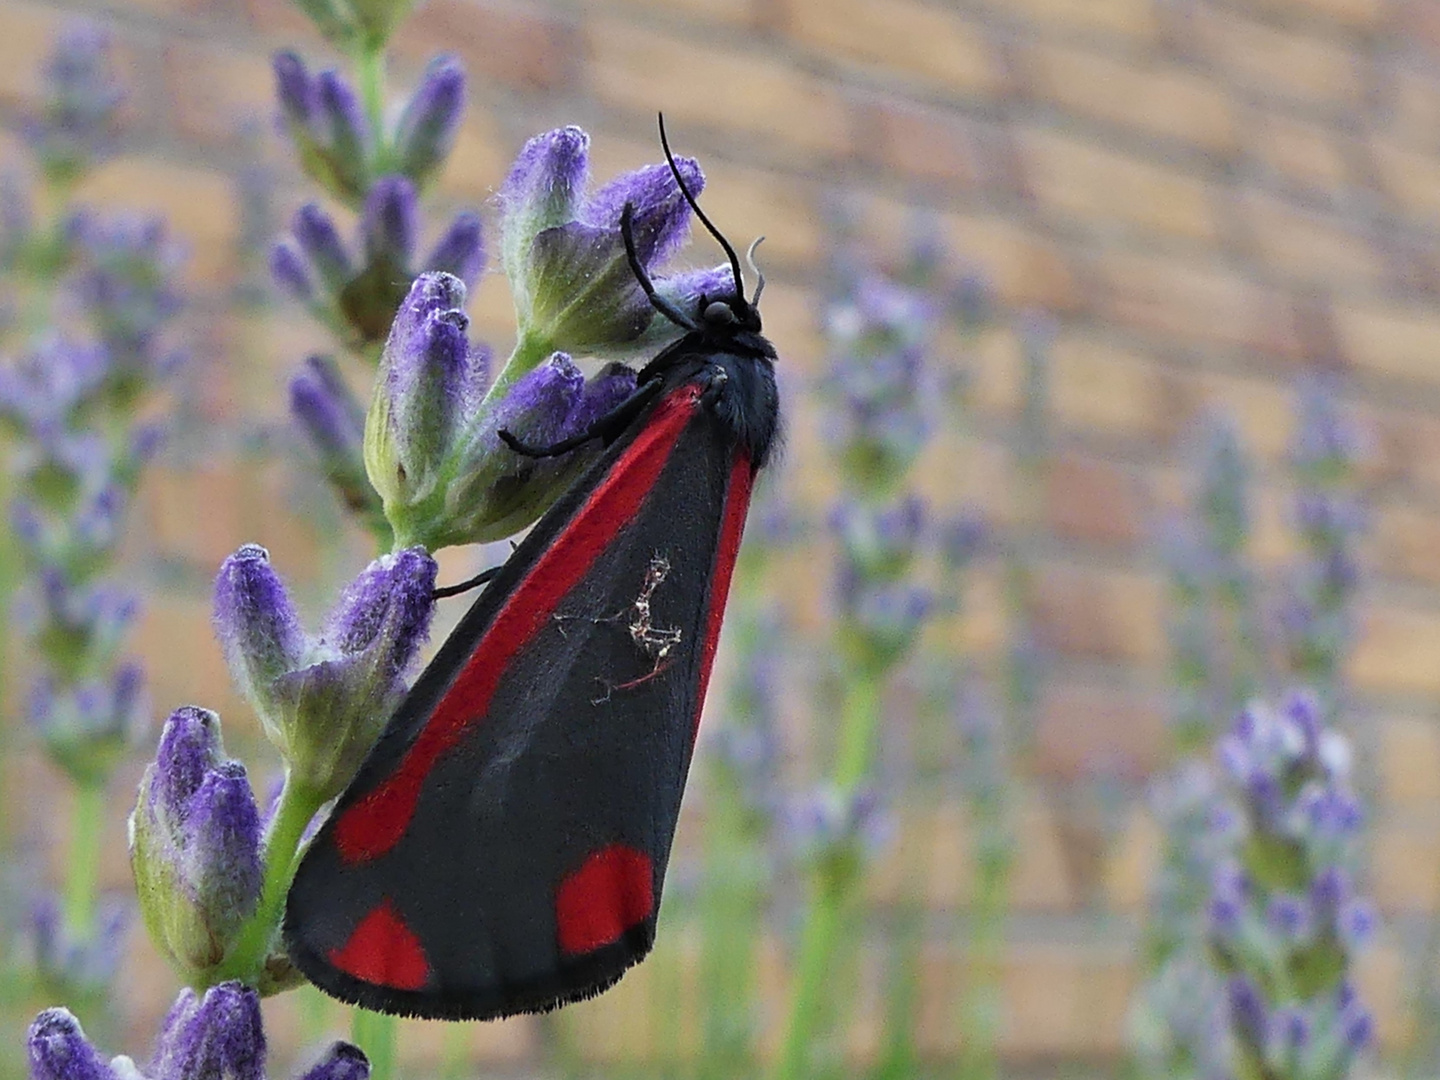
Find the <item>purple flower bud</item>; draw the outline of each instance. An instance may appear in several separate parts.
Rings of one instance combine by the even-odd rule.
[[[579,217],[584,224],[617,231],[624,206],[628,203],[633,206],[633,228],[637,254],[644,265],[665,261],[684,240],[690,221],[690,209],[682,195],[668,164],[654,164],[622,175],[603,186],[586,201]],[[698,199],[704,188],[705,179],[697,160],[687,157],[676,157],[676,164],[690,194]]]
[[[104,903],[86,937],[77,937],[65,923],[58,900],[48,894],[34,905],[31,921],[33,960],[36,971],[51,982],[110,992],[124,951],[132,912],[130,904],[124,901]]]
[[[314,298],[314,285],[307,262],[292,241],[282,240],[271,247],[269,263],[271,277],[279,288],[297,301],[307,304]]]
[[[397,268],[409,267],[413,256],[418,224],[418,209],[415,185],[405,176],[389,175],[377,180],[366,197],[361,224],[364,250],[370,267],[381,265]]]
[[[453,56],[438,56],[428,64],[420,86],[407,104],[397,127],[394,143],[400,171],[422,188],[449,154],[454,144],[465,104],[465,75],[463,67]]]
[[[1365,1049],[1373,1043],[1375,1035],[1374,1017],[1366,1010],[1357,1007],[1345,1010],[1341,1017],[1342,1036],[1347,1047],[1354,1053]]]
[[[423,542],[417,521],[434,512],[436,504],[444,499],[445,470],[460,431],[461,422],[476,412],[486,374],[487,353],[471,347],[466,334],[469,320],[462,309],[467,294],[462,281],[448,274],[426,274],[416,279],[395,318],[383,354],[366,427],[364,450],[367,472],[402,543]]]
[[[444,491],[445,501],[431,519],[432,548],[440,544],[480,542],[503,538],[530,524],[552,503],[601,449],[597,444],[587,444],[557,458],[533,459],[513,452],[498,437],[503,429],[524,442],[545,446],[588,430],[596,419],[608,412],[635,391],[635,373],[622,365],[610,364],[588,382],[569,356],[559,352],[517,380],[498,401],[487,403],[461,442],[464,450]]]
[[[353,204],[364,195],[368,178],[369,126],[358,98],[339,73],[333,70],[324,70],[317,77],[318,126],[324,133],[328,144],[326,157],[335,193]],[[323,183],[328,178],[321,176],[314,177]]]
[[[481,219],[477,213],[466,211],[457,215],[450,226],[424,261],[423,270],[448,273],[461,280],[468,288],[473,287],[484,269],[485,257]]]
[[[1344,905],[1337,918],[1337,928],[1343,941],[1351,950],[1358,950],[1368,945],[1373,938],[1378,927],[1379,919],[1376,910],[1367,900],[1355,899]]]
[[[347,785],[406,688],[405,677],[427,635],[434,604],[433,597],[436,563],[422,548],[410,548],[377,559],[346,589],[319,636],[308,644],[305,663],[279,675],[268,690],[274,705],[275,731],[266,730],[289,764],[290,778],[319,803],[329,800]]]
[[[1227,987],[1227,994],[1232,1022],[1238,1035],[1249,1045],[1262,1048],[1266,1045],[1269,1026],[1266,1005],[1260,993],[1251,981],[1242,975],[1231,979]]]
[[[304,369],[291,380],[290,401],[292,416],[316,452],[325,475],[335,488],[348,509],[369,519],[381,515],[379,500],[366,475],[363,455],[364,413],[332,359],[317,355],[308,358]]]
[[[50,679],[40,679],[28,703],[31,720],[42,735],[49,756],[79,784],[99,785],[108,780],[148,725],[149,710],[144,691],[143,669],[133,662],[116,667],[107,680],[88,681],[73,685],[60,686]]]
[[[838,590],[847,625],[842,638],[849,660],[867,670],[883,669],[894,663],[910,646],[933,607],[933,597],[927,589],[906,583],[870,583],[851,576],[853,570],[841,573]]]
[[[234,680],[270,730],[277,706],[268,699],[269,689],[280,674],[299,665],[305,645],[297,617],[282,582],[271,568],[267,550],[251,543],[239,548],[223,565],[216,581],[213,622]]]
[[[826,859],[856,853],[873,853],[886,843],[894,830],[879,795],[872,789],[861,789],[847,794],[829,786],[821,786],[786,807],[781,822],[792,848],[810,858]]]
[[[190,988],[182,990],[165,1021],[152,1062],[146,1072],[157,1080],[183,1080],[212,1077],[228,1080],[263,1080],[266,1050],[258,995],[256,991],[237,982],[223,982],[206,990],[202,999]]]
[[[1312,1025],[1309,1017],[1300,1008],[1288,1007],[1279,1011],[1276,1016],[1275,1031],[1276,1037],[1280,1040],[1282,1052],[1292,1054],[1300,1052],[1309,1044],[1312,1032]]]
[[[339,293],[354,274],[351,262],[332,219],[318,204],[310,203],[301,207],[295,216],[292,226],[294,239],[310,264],[317,272],[329,291]]]
[[[1308,937],[1313,928],[1310,906],[1303,898],[1289,895],[1278,895],[1271,898],[1266,908],[1266,920],[1269,927],[1282,938],[1293,941]]]
[[[1310,896],[1318,917],[1327,921],[1335,918],[1337,913],[1351,894],[1351,887],[1348,874],[1340,867],[1332,865],[1321,869],[1312,882]]]
[[[336,1042],[328,1048],[317,1063],[300,1075],[299,1080],[369,1080],[370,1066],[365,1054],[357,1047],[345,1042]]]
[[[534,137],[527,142],[513,164],[499,194],[502,216],[502,248],[504,270],[512,282],[520,280],[532,240],[543,230],[561,225],[573,219],[577,203],[587,182],[589,137],[581,128],[571,126]]]
[[[31,1080],[117,1080],[117,1075],[87,1039],[76,1018],[66,1008],[48,1008],[40,1013],[30,1027],[27,1038]]]
[[[284,115],[296,136],[308,138],[317,107],[317,88],[299,55],[291,50],[283,50],[274,55],[272,65],[276,82],[276,93]]]

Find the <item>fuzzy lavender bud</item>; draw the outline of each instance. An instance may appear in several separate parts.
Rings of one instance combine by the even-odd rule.
[[[390,175],[377,180],[366,197],[361,222],[361,233],[367,262],[370,267],[385,266],[392,273],[411,264],[418,228],[418,206],[415,185],[405,176]]]
[[[419,86],[402,113],[394,138],[394,149],[399,171],[411,179],[417,187],[423,189],[438,170],[453,147],[465,104],[465,74],[462,65],[452,56],[439,56],[430,61]]]
[[[334,361],[330,357],[316,355],[308,358],[303,370],[292,379],[290,386],[291,414],[316,453],[321,468],[347,508],[369,522],[383,521],[379,497],[366,476],[363,452],[365,413],[349,388]]]
[[[27,1040],[31,1080],[117,1080],[116,1073],[87,1039],[78,1021],[67,1009],[57,1007],[47,1009],[40,1013],[30,1027]]]
[[[202,981],[221,966],[241,927],[257,906],[261,890],[260,817],[242,764],[224,757],[218,716],[206,710],[187,707],[174,712],[165,727],[155,761],[147,768],[130,822],[130,852],[141,912],[153,941],[186,980]]]
[[[458,214],[423,262],[427,271],[448,273],[459,279],[470,289],[476,284],[485,264],[485,252],[481,219],[478,214],[467,211]]]
[[[374,561],[347,589],[316,637],[301,633],[290,602],[263,549],[249,544],[227,559],[216,582],[214,622],[233,676],[260,717],[266,733],[286,761],[289,778],[318,803],[333,797],[347,784],[404,691],[406,675],[429,629],[436,564],[423,549],[402,550]]]
[[[316,77],[317,125],[326,140],[326,162],[329,167],[333,194],[352,206],[365,196],[369,183],[368,161],[370,154],[369,125],[358,97],[346,81],[335,70],[325,70]]]
[[[657,165],[626,173],[587,197],[589,136],[579,128],[568,126],[533,138],[524,146],[501,190],[502,264],[512,286],[521,337],[533,343],[528,353],[538,358],[556,350],[595,356],[623,356],[648,347],[677,331],[652,309],[629,266],[619,226],[623,208],[630,204],[637,258],[648,271],[668,258],[684,239],[691,214],[667,166]],[[677,158],[677,165],[688,189],[698,197],[705,178],[694,159]],[[693,310],[700,293],[675,298],[682,309]],[[671,291],[659,280],[656,286],[669,297]],[[685,279],[691,288],[700,280],[692,276]]]

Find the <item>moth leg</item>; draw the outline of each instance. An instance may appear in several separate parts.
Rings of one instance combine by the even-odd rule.
[[[658,381],[643,383],[628,397],[596,420],[586,431],[547,446],[536,446],[523,442],[506,429],[501,429],[498,434],[502,441],[515,453],[532,458],[545,458],[558,456],[598,438],[608,442],[626,428],[661,390],[662,384]]]
[[[435,588],[432,592],[432,599],[437,600],[454,596],[485,584],[492,580],[500,572],[501,566],[494,566],[471,578],[454,585]]]

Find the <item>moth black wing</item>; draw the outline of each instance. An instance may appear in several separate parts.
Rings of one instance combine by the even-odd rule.
[[[290,891],[284,934],[293,962],[327,993],[381,1011],[438,1018],[482,1019],[547,1008],[603,990],[648,951],[733,560],[748,503],[753,468],[728,427],[703,400],[704,378],[692,371],[604,453],[522,542],[421,676],[306,853]]]

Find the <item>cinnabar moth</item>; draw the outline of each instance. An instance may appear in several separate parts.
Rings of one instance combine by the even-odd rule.
[[[590,438],[604,439],[604,452],[539,521],[494,576],[404,700],[303,857],[288,897],[283,940],[302,973],[333,996],[383,1012],[451,1019],[485,1019],[550,1008],[604,991],[650,950],[670,850],[754,477],[768,457],[779,430],[774,348],[762,334],[758,307],[763,275],[747,301],[737,254],[697,205],[664,147],[686,201],[727,252],[736,290],[684,312],[657,294],[635,254],[629,205],[620,218],[631,268],[655,308],[685,332],[639,371],[636,393],[579,439],[539,449],[506,437],[513,450],[532,455],[559,454]]]

